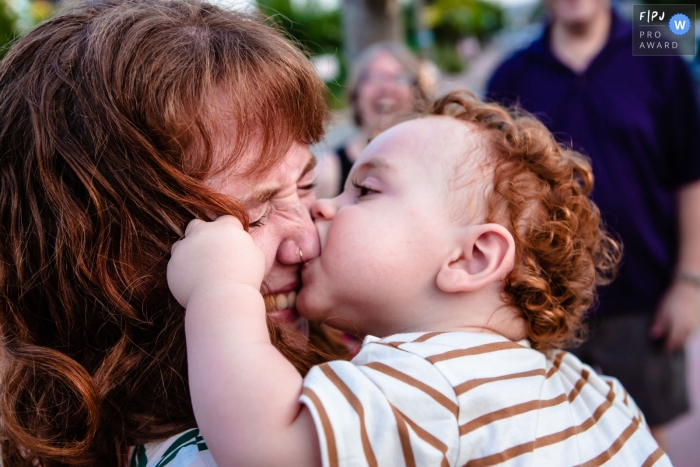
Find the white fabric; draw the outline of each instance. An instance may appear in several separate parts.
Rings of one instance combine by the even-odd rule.
[[[350,362],[332,362],[313,368],[306,378],[301,401],[311,410],[319,435],[324,467],[399,466],[588,466],[670,466],[670,462],[650,435],[640,411],[617,380],[601,376],[568,352],[556,351],[545,354],[530,348],[527,341],[513,342],[496,335],[464,332],[401,334],[382,339],[367,337],[358,355]]]
[[[163,441],[152,442],[144,445],[131,448],[129,453],[130,457],[130,467],[217,467],[215,462],[200,435],[198,429],[191,429],[173,436]]]

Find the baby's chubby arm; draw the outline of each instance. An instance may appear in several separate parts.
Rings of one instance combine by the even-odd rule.
[[[309,411],[298,402],[302,387],[302,379],[295,369],[271,344],[266,324],[265,307],[260,289],[265,267],[264,255],[235,217],[223,216],[213,222],[193,221],[188,225],[185,238],[173,246],[167,273],[168,283],[173,295],[186,309],[185,323],[191,396],[197,423],[219,467],[234,466],[321,466],[320,451],[317,434]]]

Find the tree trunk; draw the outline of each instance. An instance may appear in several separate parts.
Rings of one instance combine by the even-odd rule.
[[[343,23],[345,42],[345,52],[351,64],[365,48],[375,43],[387,41],[393,41],[404,42],[404,33],[402,12],[398,0],[343,0]]]

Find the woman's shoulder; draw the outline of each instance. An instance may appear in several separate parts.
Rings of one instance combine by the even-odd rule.
[[[129,467],[217,467],[198,429],[194,428],[173,436],[165,440],[152,442],[142,445],[135,446],[130,449],[130,460]]]

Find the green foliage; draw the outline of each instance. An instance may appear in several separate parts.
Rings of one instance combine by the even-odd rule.
[[[10,45],[18,36],[17,23],[17,15],[8,7],[7,3],[3,1],[4,2],[0,2],[0,58],[4,57]]]
[[[461,40],[468,37],[476,37],[482,44],[503,28],[504,15],[501,7],[483,0],[426,0],[422,20],[424,25],[432,34],[434,43],[428,51],[428,56],[444,71],[450,73],[459,73],[464,71],[465,63],[458,53],[455,45]],[[412,6],[408,4],[404,16],[406,20],[408,40],[412,47],[419,48],[416,36],[416,25]]]
[[[454,44],[445,44],[439,43],[434,46],[434,51],[433,58],[435,63],[442,71],[453,74],[464,72],[465,65],[464,63],[457,53]]]
[[[469,36],[475,36],[483,43],[503,27],[503,13],[501,8],[494,4],[479,0],[433,0],[427,2],[425,14],[428,27],[432,29],[438,44],[454,44],[462,38]]]
[[[343,39],[340,10],[326,11],[314,6],[312,1],[307,9],[293,8],[289,0],[258,0],[258,6],[263,13],[271,17],[273,21],[283,28],[288,34],[314,55],[319,54],[341,54]]]
[[[307,8],[296,8],[292,7],[290,0],[258,0],[259,9],[286,32],[288,36],[297,42],[306,53],[310,55],[331,54],[337,57],[341,65],[341,72],[337,81],[328,83],[328,101],[331,108],[338,109],[346,105],[344,84],[347,73],[347,68],[342,51],[343,43],[343,35],[340,10],[325,11],[310,2]]]

